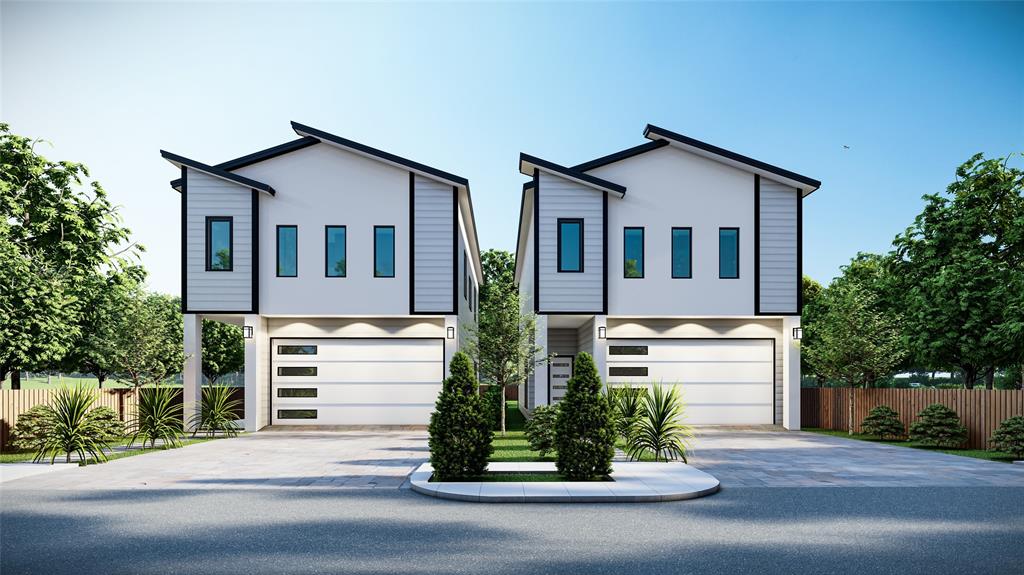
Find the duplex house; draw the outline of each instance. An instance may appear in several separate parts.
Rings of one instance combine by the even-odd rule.
[[[181,198],[181,285],[186,361],[184,380],[187,419],[200,398],[203,318],[243,325],[245,353],[245,428],[253,431],[268,425],[427,424],[451,356],[464,342],[467,327],[476,321],[478,288],[483,278],[468,179],[295,122],[291,123],[299,139],[213,166],[168,152],[161,155],[180,170],[180,177],[170,183]]]
[[[801,306],[802,202],[821,185],[819,181],[650,124],[643,132],[650,142],[571,167],[522,153],[519,172],[531,178],[523,187],[515,271],[524,309],[538,314],[536,342],[547,361],[541,361],[520,395],[523,409],[558,402],[564,395],[576,353],[592,353],[603,378],[610,384],[678,383],[682,386],[689,422],[703,424],[776,424],[799,430],[799,347]]]

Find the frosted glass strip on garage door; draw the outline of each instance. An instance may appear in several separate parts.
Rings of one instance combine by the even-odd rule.
[[[774,352],[771,340],[656,339],[652,340],[608,340],[609,350],[607,361],[610,374],[621,370],[613,368],[634,368],[629,371],[646,370],[646,375],[609,375],[607,381],[611,384],[644,384],[657,383],[681,385],[686,404],[687,422],[694,424],[772,424],[774,420]],[[634,354],[626,355],[617,352],[626,351]],[[642,355],[643,347],[648,352]]]

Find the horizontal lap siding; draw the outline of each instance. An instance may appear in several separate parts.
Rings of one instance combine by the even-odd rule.
[[[854,432],[860,432],[862,421],[875,406],[886,405],[896,410],[906,429],[916,419],[917,414],[930,404],[940,403],[954,409],[968,430],[969,435],[967,447],[982,449],[989,447],[989,440],[993,432],[1003,420],[1013,416],[1024,415],[1024,390],[908,389],[890,389],[854,389]],[[835,430],[844,430],[848,429],[847,388],[806,388],[801,390],[801,420],[804,427],[816,427]]]
[[[252,256],[253,250],[252,193],[250,189],[218,179],[196,171],[188,170],[186,188],[187,198],[187,309],[210,311],[247,311],[252,309]],[[233,216],[233,271],[209,272],[205,270],[206,220],[208,216]]]
[[[760,312],[794,313],[797,308],[798,267],[797,262],[797,190],[762,178],[760,186],[759,256],[760,262]]]
[[[603,307],[603,198],[602,192],[541,172],[539,188],[540,203],[539,218],[539,309],[543,312],[576,311],[600,312]],[[584,273],[558,273],[557,268],[557,222],[558,218],[584,218]]]
[[[415,291],[414,302],[416,312],[450,312],[452,307],[453,258],[452,253],[454,223],[452,187],[416,175],[415,182],[414,240]]]

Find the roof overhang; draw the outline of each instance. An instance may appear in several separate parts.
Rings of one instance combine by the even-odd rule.
[[[520,172],[524,175],[533,176],[535,170],[551,173],[565,179],[605,192],[613,194],[621,198],[626,194],[626,187],[600,178],[523,153],[520,154]]]
[[[668,141],[670,145],[707,158],[712,159],[733,167],[754,173],[801,190],[802,196],[806,196],[818,189],[821,185],[820,181],[796,173],[689,137],[681,134],[648,124],[644,131],[644,137],[653,140],[663,140]]]
[[[267,193],[271,195],[276,195],[275,190],[267,184],[212,166],[163,150],[160,151],[162,157],[174,165],[180,168],[184,167],[198,171],[219,179],[245,187]]]

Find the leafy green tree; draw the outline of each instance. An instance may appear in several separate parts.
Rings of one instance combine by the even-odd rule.
[[[220,377],[227,374],[241,371],[244,366],[244,343],[241,327],[236,325],[210,320],[203,320],[202,337],[202,369],[203,373],[211,384],[215,384]]]
[[[531,450],[539,452],[540,456],[544,457],[556,448],[556,438],[555,429],[559,409],[557,405],[539,405],[533,411],[532,416],[525,424],[525,434]]]
[[[181,371],[185,360],[182,341],[183,323],[178,298],[157,294],[145,294],[138,290],[134,290],[126,303],[126,312],[116,326],[114,334],[115,339],[112,362],[116,379],[137,389],[148,384],[158,384]]]
[[[1024,354],[1024,339],[1013,336],[1024,332],[1024,294],[1024,171],[1009,167],[1006,158],[985,160],[979,153],[956,169],[956,179],[943,194],[924,195],[926,206],[910,227],[894,241],[893,265],[900,290],[906,294],[906,335],[921,362],[933,366],[955,366],[963,372],[965,387],[972,388],[983,374],[991,374],[996,366],[1020,362]]]
[[[543,349],[535,345],[536,317],[531,313],[522,313],[517,291],[513,282],[514,261],[510,253],[497,250],[489,250],[483,254],[484,283],[481,289],[479,320],[477,326],[467,328],[468,341],[465,349],[475,361],[482,377],[487,382],[501,388],[500,404],[501,434],[506,434],[506,406],[504,389],[524,383],[538,363],[537,356]]]
[[[815,339],[815,330],[817,318],[824,312],[824,304],[822,296],[823,288],[820,283],[805,275],[802,279],[803,307],[801,318],[802,336],[800,343],[801,347],[813,346]],[[815,371],[809,362],[806,355],[801,354],[801,373],[807,375],[814,375],[819,388],[824,386],[824,377]]]
[[[556,466],[559,472],[569,480],[588,480],[611,473],[616,433],[611,405],[602,390],[602,383],[592,357],[585,351],[576,356],[573,376],[568,382],[568,389],[559,406],[556,424],[556,445],[557,455]]]
[[[485,472],[489,457],[493,451],[491,426],[489,411],[478,393],[478,383],[469,357],[464,352],[455,352],[449,366],[450,376],[444,382],[428,427],[431,465],[438,480],[447,481],[477,477]]]
[[[880,378],[891,373],[904,357],[905,349],[901,343],[899,326],[896,319],[876,310],[876,296],[855,282],[840,282],[825,288],[823,296],[825,312],[815,321],[815,339],[812,345],[802,345],[802,351],[815,371],[829,378],[840,380],[848,387],[848,433],[853,434],[853,404],[854,388],[871,386]]]

